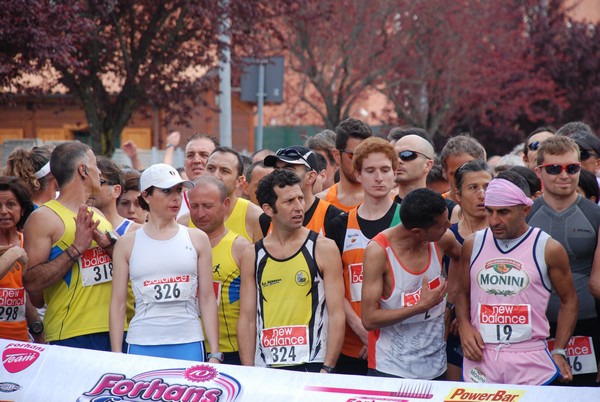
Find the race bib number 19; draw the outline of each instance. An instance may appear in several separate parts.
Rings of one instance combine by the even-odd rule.
[[[300,364],[309,361],[309,351],[308,326],[287,326],[283,327],[275,327],[262,330],[262,337],[261,341],[266,363],[268,365],[291,365]]]
[[[597,366],[594,348],[591,337],[585,336],[572,336],[570,339],[566,348],[567,360],[571,368],[573,375],[581,374],[596,373],[597,371]],[[554,339],[548,340],[548,348],[550,351],[554,349]]]
[[[111,281],[113,265],[110,255],[101,247],[98,247],[86,250],[79,258],[79,264],[81,273],[82,281],[84,287],[95,285]]]
[[[516,343],[529,340],[532,336],[532,331],[530,305],[526,304],[522,305],[491,305],[479,304],[479,319],[480,331],[484,342],[489,343]]]

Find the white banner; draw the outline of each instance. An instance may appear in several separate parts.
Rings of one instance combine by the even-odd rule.
[[[95,351],[11,341],[0,339],[2,362],[0,369],[0,401],[39,402],[107,402],[154,401],[208,402],[241,401],[334,401],[351,402],[428,401],[462,402],[471,401],[544,402],[573,400],[582,401],[600,401],[600,388],[542,387],[424,381],[292,372],[282,370],[211,364]]]

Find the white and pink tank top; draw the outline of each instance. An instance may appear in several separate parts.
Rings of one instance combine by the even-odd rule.
[[[470,273],[471,323],[480,333],[486,344],[509,344],[545,340],[549,335],[549,325],[546,314],[551,288],[545,261],[545,247],[550,236],[537,228],[530,228],[525,234],[517,239],[502,242],[495,239],[491,231],[486,229],[476,233],[470,264]]]

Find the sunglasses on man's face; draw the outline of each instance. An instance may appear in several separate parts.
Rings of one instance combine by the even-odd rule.
[[[592,151],[583,149],[583,150],[580,151],[580,158],[583,162],[593,156],[597,158],[598,158],[598,154],[597,154]]]
[[[343,149],[339,149],[339,152],[343,154],[347,154],[349,159],[352,160],[353,156],[354,156],[354,152],[352,151],[347,150]]]
[[[399,158],[403,161],[406,162],[414,160],[420,155],[424,157],[429,160],[432,160],[428,156],[424,154],[417,151],[407,150],[398,153]]]
[[[541,143],[540,141],[535,141],[533,142],[532,142],[527,146],[529,150],[534,151],[538,150],[539,147]]]
[[[573,163],[571,164],[562,165],[558,164],[548,164],[540,165],[539,168],[543,168],[547,174],[553,175],[557,175],[561,174],[563,170],[567,172],[567,174],[572,175],[577,174],[581,169],[581,164],[577,163]]]

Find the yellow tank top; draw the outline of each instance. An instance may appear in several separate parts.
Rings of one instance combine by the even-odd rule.
[[[213,283],[219,311],[219,346],[221,352],[238,352],[237,333],[237,324],[239,316],[240,306],[240,270],[235,261],[232,254],[233,241],[240,235],[231,231],[230,230],[212,250],[213,272]]]
[[[88,250],[81,250],[83,254],[62,279],[44,290],[44,298],[47,304],[47,308],[44,319],[46,337],[47,341],[62,340],[83,335],[105,332],[109,331],[109,307],[111,294],[112,262],[109,255],[93,241]],[[74,242],[76,226],[75,222],[76,214],[55,200],[51,200],[44,204],[58,215],[63,222],[65,230],[61,238],[52,246],[49,261],[55,259]],[[94,214],[94,219],[101,221],[98,227],[100,231],[112,230],[111,224],[103,217]]]
[[[235,206],[230,215],[225,222],[225,226],[230,230],[244,237],[253,243],[253,239],[249,235],[246,230],[246,215],[247,211],[250,201],[242,198],[238,198]]]
[[[327,314],[325,306],[325,299],[323,277],[316,263],[314,254],[318,233],[310,231],[306,241],[298,252],[284,260],[278,260],[269,255],[261,240],[255,244],[256,254],[257,314],[258,351],[255,357],[255,362],[268,352],[263,349],[273,349],[263,344],[265,333],[274,328],[288,328],[300,326],[305,326],[309,344],[308,358],[302,362],[323,362],[327,329]],[[267,360],[256,365],[269,365]]]

